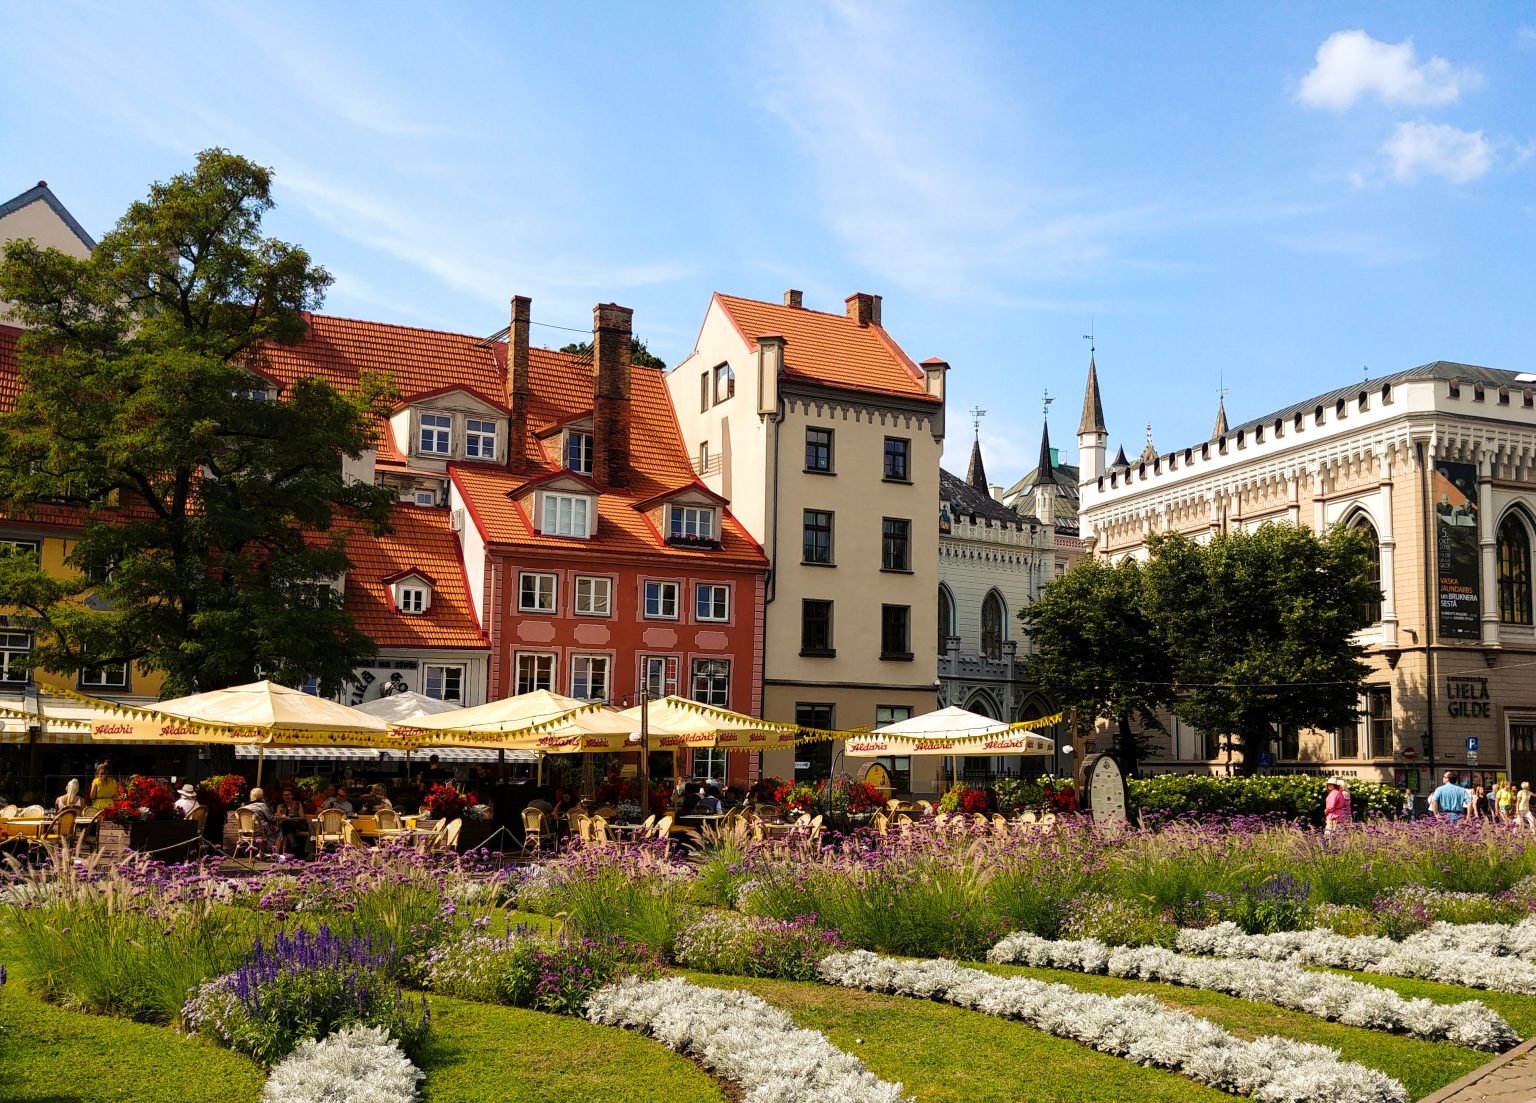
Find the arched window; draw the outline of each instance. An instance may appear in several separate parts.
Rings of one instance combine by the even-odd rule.
[[[1369,555],[1368,580],[1374,589],[1374,596],[1367,600],[1363,608],[1364,618],[1367,624],[1374,624],[1380,621],[1382,611],[1381,590],[1380,543],[1375,525],[1363,514],[1359,514],[1350,522],[1350,526],[1365,533],[1369,541]]]
[[[954,616],[953,602],[947,587],[941,585],[938,591],[937,620],[938,642],[938,652],[941,656],[945,654],[947,643],[947,638],[953,634]]]
[[[1532,625],[1530,536],[1525,525],[1519,517],[1512,513],[1500,525],[1497,535],[1499,613],[1500,622],[1521,625]]]
[[[1002,644],[1006,637],[1005,624],[1005,608],[1001,597],[995,589],[988,593],[983,603],[981,613],[981,652],[984,658],[997,659],[1002,658]]]

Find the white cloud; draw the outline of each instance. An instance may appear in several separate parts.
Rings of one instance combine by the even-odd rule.
[[[1394,176],[1401,181],[1412,181],[1422,172],[1459,183],[1465,183],[1482,177],[1493,165],[1494,149],[1481,131],[1466,131],[1450,125],[1419,121],[1401,123],[1382,149],[1392,162]]]
[[[1296,98],[1307,106],[1339,110],[1347,109],[1363,96],[1374,94],[1385,103],[1418,106],[1436,106],[1457,102],[1463,90],[1478,86],[1483,78],[1476,69],[1455,67],[1439,56],[1418,63],[1411,38],[1399,44],[1381,43],[1360,29],[1332,33],[1317,49],[1315,67],[1302,79]]]

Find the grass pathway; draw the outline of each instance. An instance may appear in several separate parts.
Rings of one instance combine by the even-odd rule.
[[[695,983],[749,991],[790,1013],[799,1026],[824,1032],[834,1044],[860,1058],[881,1079],[903,1082],[905,1090],[923,1103],[1052,1103],[1090,1099],[1110,1103],[1207,1103],[1235,1098],[1164,1071],[1149,1069],[1043,1033],[1023,1025],[932,1002],[812,984],[684,972]]]
[[[1423,1097],[1485,1063],[1491,1056],[1472,1049],[1331,1022],[1257,1001],[1244,1000],[1224,994],[1166,984],[1086,974],[1070,971],[974,963],[974,967],[1003,976],[1023,976],[1111,996],[1142,993],[1216,1023],[1244,1039],[1269,1034],[1325,1045],[1339,1050],[1344,1058],[1378,1070],[1402,1082],[1412,1099]],[[1477,997],[1469,990],[1440,985],[1443,995],[1456,1001]],[[1520,1024],[1510,1019],[1517,1032],[1525,1033]],[[1377,980],[1360,975],[1359,980]],[[1409,995],[1428,994],[1403,991]]]

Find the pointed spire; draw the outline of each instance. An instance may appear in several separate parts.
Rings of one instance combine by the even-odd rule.
[[[1157,458],[1157,452],[1153,442],[1151,421],[1146,423],[1146,443],[1142,452],[1139,458],[1140,463],[1154,462]]]
[[[1218,412],[1212,436],[1212,440],[1218,438],[1224,435],[1228,432],[1228,423],[1224,405],[1224,397],[1219,399]]]
[[[966,479],[968,485],[986,495],[991,495],[988,485],[978,438],[973,443]]]
[[[1060,485],[1053,468],[1049,438],[1048,421],[1042,425],[1042,436],[1034,483],[1036,487],[1043,485]]]
[[[1078,430],[1079,434],[1107,433],[1096,373],[1095,357],[1091,351],[1088,377],[1080,426]]]
[[[1123,446],[1119,446],[1116,456],[1111,465],[1112,468],[1129,468],[1130,464],[1126,456]]]

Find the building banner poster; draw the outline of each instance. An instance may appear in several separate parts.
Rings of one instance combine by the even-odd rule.
[[[1436,465],[1434,479],[1434,503],[1436,531],[1439,601],[1439,632],[1442,638],[1479,639],[1480,633],[1478,516],[1476,470],[1470,464],[1443,462]]]

